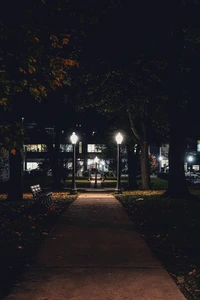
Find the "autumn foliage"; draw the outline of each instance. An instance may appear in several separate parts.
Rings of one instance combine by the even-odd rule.
[[[26,95],[27,101],[30,97],[40,102],[58,88],[71,84],[70,80],[69,71],[72,67],[78,66],[77,61],[72,57],[70,47],[70,35],[69,30],[63,27],[62,29],[52,25],[58,21],[60,12],[58,5],[60,4],[56,2],[54,8],[46,1],[37,0],[33,3],[28,1],[21,1],[20,5],[11,3],[13,4],[12,10],[19,18],[11,20],[9,2],[5,4],[1,22],[0,41],[3,46],[0,51],[0,129],[1,137],[0,142],[10,149],[15,148],[19,146],[20,130],[14,120],[7,122],[8,115],[17,104],[18,98],[22,95]],[[19,138],[15,139],[12,132],[14,128]]]

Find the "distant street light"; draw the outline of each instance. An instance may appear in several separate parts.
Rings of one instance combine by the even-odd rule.
[[[73,145],[73,167],[72,182],[70,193],[71,194],[77,194],[77,190],[76,185],[75,176],[76,160],[76,143],[78,139],[77,134],[76,136],[75,132],[73,132],[70,138]]]
[[[95,179],[94,188],[97,188],[97,164],[99,160],[97,156],[96,156],[94,160],[95,164],[95,170],[96,168],[95,173]]]
[[[116,135],[117,149],[117,183],[115,191],[116,194],[122,193],[120,179],[120,146],[122,142],[123,138],[123,137],[120,132]]]
[[[159,172],[161,172],[162,162],[162,154],[161,156],[162,150],[161,152],[162,148],[160,146],[159,149],[159,158],[158,156],[159,164]]]
[[[192,165],[193,157],[192,156],[188,156],[187,160],[188,160],[189,169],[190,173],[190,183],[191,181],[191,177]]]
[[[188,162],[192,162],[193,161],[193,157],[191,156],[188,157]]]

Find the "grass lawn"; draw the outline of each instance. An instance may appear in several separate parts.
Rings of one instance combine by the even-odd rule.
[[[24,194],[24,201],[20,202],[10,202],[4,201],[7,195],[1,195],[0,198],[0,264],[1,267],[0,272],[0,298],[5,296],[13,285],[16,279],[19,278],[23,271],[30,266],[32,258],[39,248],[40,244],[44,241],[52,227],[59,222],[59,218],[68,207],[74,200],[76,196],[69,195],[65,192],[58,193],[53,193],[53,204],[49,210],[43,206],[37,207],[33,205],[32,194]]]
[[[23,179],[23,193],[27,193],[31,192],[30,187],[31,185],[40,184],[42,188],[48,187],[52,188],[51,187],[53,183],[53,177],[51,176],[40,176],[36,175],[38,176],[25,176]],[[167,187],[167,181],[157,178],[151,178],[152,188],[155,189],[166,189]],[[90,188],[91,186],[91,182],[86,177],[84,178],[78,177],[80,178],[76,178],[76,186],[78,189],[81,188]],[[115,177],[111,177],[104,180],[106,181],[101,181],[102,185],[102,188],[115,188],[116,186],[117,180]],[[122,187],[126,190],[128,182],[127,177],[122,177],[121,179],[121,183]],[[70,176],[65,182],[65,188],[71,189],[72,179]],[[8,188],[7,184],[3,185],[1,183],[0,188],[0,193],[6,192]],[[141,180],[138,180],[138,183],[140,189],[141,187]]]
[[[184,294],[187,299],[200,299],[200,243],[199,238],[200,226],[200,191],[191,190],[199,199],[196,203],[183,200],[165,199],[160,198],[160,196],[165,190],[155,190],[153,191],[147,191],[125,192],[121,195],[116,196],[119,201],[120,201],[130,217],[133,221],[136,228],[144,238],[149,246],[157,257],[162,263]]]

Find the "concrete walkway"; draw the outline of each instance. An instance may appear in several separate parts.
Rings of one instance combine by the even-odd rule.
[[[121,205],[112,195],[104,193],[86,193],[80,195],[76,201],[72,204],[64,215],[59,225],[53,229],[47,240],[42,246],[34,260],[32,267],[25,273],[21,282],[11,291],[10,295],[5,298],[7,300],[123,300],[150,300],[162,299],[169,300],[181,300],[185,299],[179,289],[164,268],[152,254],[150,250],[146,245],[144,241],[134,229],[133,224],[123,209]]]

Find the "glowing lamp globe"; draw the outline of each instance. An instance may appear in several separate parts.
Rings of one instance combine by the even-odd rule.
[[[123,139],[123,137],[120,132],[116,135],[116,138],[115,138],[118,145],[122,143]]]
[[[78,139],[77,134],[76,136],[75,132],[73,132],[70,138],[72,143],[72,144],[76,144],[76,143]]]

